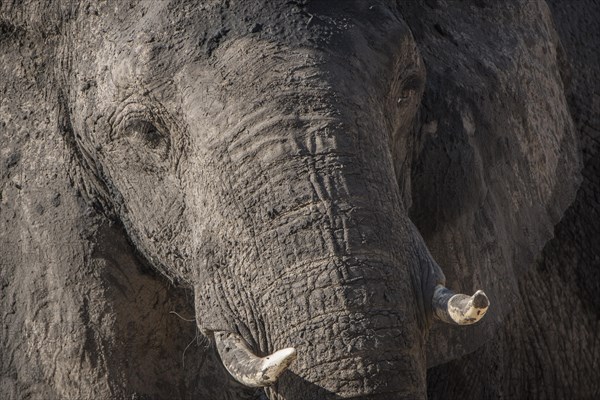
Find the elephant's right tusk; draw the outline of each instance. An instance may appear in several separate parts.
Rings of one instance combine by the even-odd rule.
[[[489,300],[483,291],[479,290],[472,296],[461,294],[456,294],[442,285],[437,285],[435,289],[432,302],[434,313],[438,318],[444,322],[462,325],[469,325],[478,321],[484,316],[488,309],[490,304]]]
[[[255,355],[246,342],[240,335],[230,332],[220,331],[214,333],[217,349],[223,363],[228,372],[239,382],[247,386],[254,387],[262,387],[269,386],[275,383],[279,377],[296,357],[297,355],[295,348],[286,348],[275,352],[262,358]]]

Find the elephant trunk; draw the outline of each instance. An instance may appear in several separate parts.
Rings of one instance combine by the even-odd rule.
[[[241,333],[258,358],[289,346],[296,348],[298,356],[272,388],[271,398],[293,399],[298,392],[306,399],[369,396],[386,393],[389,398],[424,398],[425,372],[423,345],[427,315],[422,296],[421,270],[428,254],[423,252],[402,207],[383,133],[385,128],[362,118],[358,120],[312,114],[287,120],[281,118],[263,126],[257,136],[270,143],[252,149],[252,153],[231,151],[228,157],[236,157],[239,168],[227,177],[233,188],[226,192],[237,199],[224,202],[240,206],[228,211],[233,231],[226,240],[233,251],[229,259],[209,264],[211,278],[197,286],[198,318],[205,329]],[[375,138],[366,137],[365,132],[370,132]]]
[[[194,111],[208,89],[195,90],[184,96],[184,111],[190,116],[189,125],[204,130],[193,146],[199,164],[192,169],[202,173],[189,182],[191,209],[200,210],[197,219],[198,260],[204,262],[194,278],[198,324],[206,332],[230,332],[245,339],[238,348],[247,368],[234,367],[240,377],[261,369],[266,355],[283,348],[296,348],[298,357],[270,390],[270,399],[384,398],[388,399],[425,398],[424,340],[431,313],[431,300],[437,280],[434,263],[403,209],[389,144],[395,131],[409,127],[413,109],[419,101],[423,71],[410,37],[404,29],[381,33],[393,36],[394,54],[378,49],[356,51],[370,59],[355,59],[349,65],[332,50],[280,49],[274,45],[240,39],[223,50],[215,67],[224,78],[217,85],[220,93],[203,116]],[[394,77],[389,81],[378,81],[381,76]]]
[[[271,391],[271,398],[291,399],[297,393],[304,393],[306,399],[353,398],[374,398],[385,395],[387,399],[422,398],[425,381],[422,348],[424,341],[415,310],[417,306],[408,282],[402,282],[390,274],[397,266],[372,256],[364,258],[336,258],[315,264],[315,268],[327,272],[307,290],[310,295],[291,294],[282,299],[283,293],[278,293],[278,300],[287,302],[288,313],[278,305],[267,312],[269,336],[273,349],[290,342],[297,348],[298,358],[290,367],[290,371],[283,375]],[[304,289],[297,287],[298,294]]]

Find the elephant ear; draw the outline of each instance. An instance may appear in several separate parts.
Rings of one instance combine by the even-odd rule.
[[[77,196],[68,172],[71,156],[65,149],[59,130],[59,109],[52,77],[53,68],[52,51],[57,36],[40,31],[36,20],[27,18],[32,2],[13,8],[3,1],[0,22],[0,160],[0,314],[4,316],[4,329],[0,343],[0,370],[4,371],[0,386],[0,397],[9,399],[30,397],[51,398],[84,398],[83,392],[95,384],[99,391],[109,389],[106,381],[101,379],[85,380],[85,376],[93,377],[94,367],[101,368],[101,358],[94,356],[96,332],[91,326],[95,321],[95,310],[98,306],[89,293],[98,282],[84,266],[84,260],[91,248],[81,237],[87,233],[81,228],[93,221],[85,218],[85,207]],[[81,393],[72,380],[62,376],[81,378]],[[72,360],[79,360],[75,366]]]
[[[206,382],[226,381],[227,372],[219,370],[221,364],[207,352],[190,345],[197,335],[191,302],[186,292],[151,274],[137,259],[122,230],[94,207],[82,181],[86,175],[72,145],[70,123],[60,99],[60,88],[53,74],[59,60],[57,48],[64,38],[57,26],[44,25],[43,17],[53,5],[39,1],[16,2],[13,9],[10,1],[0,4],[0,142],[0,313],[3,323],[0,338],[0,399],[32,398],[171,398],[173,394],[185,392],[200,398],[223,398],[226,391],[218,385],[206,385]],[[184,321],[170,311],[178,312],[193,321]]]
[[[398,169],[399,183],[412,219],[423,235],[434,257],[442,267],[450,287],[457,291],[469,293],[477,289],[484,289],[491,301],[490,310],[482,322],[473,327],[461,328],[435,323],[430,333],[427,356],[430,367],[472,352],[491,337],[518,300],[517,278],[532,266],[547,241],[553,237],[553,228],[574,198],[580,169],[574,125],[567,106],[561,73],[561,50],[549,11],[543,2],[517,2],[509,7],[492,2],[423,2],[399,2],[404,16],[411,28],[427,69],[426,86],[419,114],[419,120],[407,142],[412,144],[404,154],[396,154],[396,165],[411,166]]]

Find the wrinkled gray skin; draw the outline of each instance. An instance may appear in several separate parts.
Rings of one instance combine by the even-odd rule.
[[[136,247],[155,267],[193,287],[197,326],[208,337],[215,331],[240,332],[259,354],[294,346],[300,355],[289,372],[269,392],[270,398],[317,398],[366,396],[381,393],[397,398],[424,398],[425,385],[424,339],[432,312],[427,305],[436,284],[444,280],[402,206],[388,143],[409,126],[422,90],[424,71],[408,29],[390,7],[335,4],[312,7],[320,20],[334,19],[333,27],[315,20],[315,29],[306,29],[307,15],[292,5],[278,4],[233,8],[219,20],[221,6],[165,3],[149,3],[110,21],[110,33],[88,35],[78,30],[67,46],[70,65],[66,97],[75,143],[97,183],[93,188],[122,222]],[[247,20],[258,21],[267,17],[266,36],[249,34]]]
[[[187,294],[141,272],[126,236],[144,263],[193,292],[196,327],[209,338],[215,330],[237,331],[261,354],[291,345],[297,348],[299,357],[268,394],[270,399],[373,398],[425,398],[425,368],[459,357],[486,343],[519,302],[519,279],[552,235],[552,229],[574,197],[579,166],[575,128],[564,94],[558,38],[545,2],[513,2],[500,11],[481,6],[449,6],[444,3],[340,2],[127,2],[75,6],[27,2],[2,5],[3,76],[13,77],[4,83],[3,119],[2,225],[2,309],[5,316],[0,392],[8,398],[238,398],[243,389],[221,390],[230,379],[197,347],[182,351],[194,336],[193,327],[167,313],[185,308]],[[494,303],[487,322],[465,329],[434,327],[428,349],[425,344],[432,318],[430,304],[433,287],[443,278],[408,214],[412,215],[454,288],[470,293],[483,287]],[[448,24],[464,27],[453,35]],[[472,385],[466,373],[462,387]]]

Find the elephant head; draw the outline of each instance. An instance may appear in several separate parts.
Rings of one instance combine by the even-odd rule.
[[[63,41],[57,45],[56,60],[65,135],[79,156],[79,183],[89,198],[122,223],[135,247],[155,268],[194,290],[198,328],[215,342],[226,368],[240,381],[251,386],[269,386],[270,398],[294,399],[349,398],[425,398],[425,341],[433,315],[446,322],[466,325],[480,319],[490,305],[485,294],[457,295],[445,288],[445,278],[407,214],[398,185],[394,145],[410,129],[423,92],[425,69],[414,41],[395,4],[386,1],[272,2],[167,1],[62,5]]]

